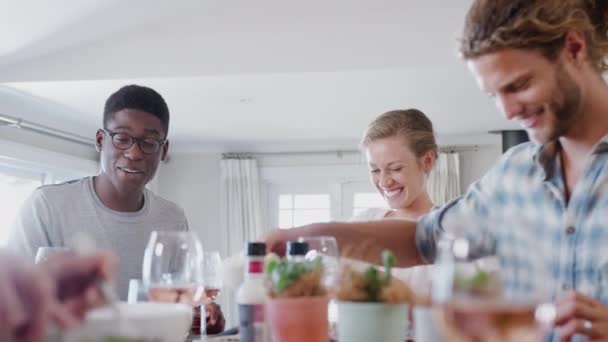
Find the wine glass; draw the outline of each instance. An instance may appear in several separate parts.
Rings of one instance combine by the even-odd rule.
[[[217,298],[220,294],[223,286],[223,281],[222,262],[220,254],[218,251],[206,252],[204,254],[204,270],[205,286],[206,304],[214,303]],[[207,333],[210,334],[221,332],[222,331],[217,331],[217,326],[209,326]],[[205,319],[206,324],[210,322],[209,312],[207,312]],[[196,314],[200,316],[200,309],[196,308]]]
[[[339,262],[339,252],[337,242],[335,238],[331,236],[317,236],[313,237],[302,237],[298,238],[298,241],[308,243],[308,251],[305,257],[307,259],[313,259],[321,256],[324,268],[324,275],[323,282],[326,287],[331,290],[336,285]]]
[[[35,258],[35,263],[40,263],[49,259],[52,255],[60,253],[65,253],[70,252],[70,248],[64,247],[58,247],[44,246],[38,248]]]
[[[314,237],[302,237],[298,238],[298,241],[308,243],[308,252],[305,257],[307,259],[312,259],[321,256],[324,268],[323,285],[332,293],[337,284],[339,275],[339,258],[340,256],[337,241],[333,236],[316,236]],[[338,312],[335,300],[331,299],[328,305],[328,320],[330,325],[331,335],[335,331],[338,320]]]
[[[204,268],[205,290],[206,297],[213,303],[220,294],[223,285],[222,262],[221,257],[219,251],[213,251],[209,252],[204,252]]]
[[[488,240],[474,240],[461,236],[456,237],[445,237],[439,242],[436,266],[433,278],[433,300],[441,309],[440,314],[436,315],[437,322],[448,341],[538,341],[542,339],[544,325],[550,323],[552,308],[544,302],[546,295],[543,290],[547,286],[536,280],[547,279],[537,275],[529,279],[513,278],[517,275],[514,267],[502,267],[495,243]],[[520,263],[517,267],[528,267],[541,272],[545,267],[535,258],[517,258]],[[473,260],[475,251],[484,250],[483,257]],[[495,244],[491,248],[480,247],[478,243],[486,243]],[[519,286],[505,285],[513,284],[514,280],[521,282]]]
[[[141,302],[145,302],[149,299],[145,288],[141,279],[130,279],[129,282],[127,301],[130,304]]]
[[[153,231],[151,235],[144,254],[142,275],[143,285],[147,289],[149,301],[154,301],[186,304],[193,307],[193,329],[197,329],[194,333],[198,334],[200,329],[202,334],[204,325],[200,321],[200,308],[198,317],[196,317],[196,308],[205,304],[204,283],[204,257],[202,245],[197,237],[192,232],[174,231]]]

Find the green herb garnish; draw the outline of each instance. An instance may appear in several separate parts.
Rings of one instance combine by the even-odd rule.
[[[370,301],[379,301],[382,288],[386,286],[390,282],[391,276],[391,272],[395,261],[395,257],[393,253],[385,249],[382,253],[382,261],[385,271],[383,275],[374,267],[370,267],[365,271],[364,275],[367,282],[365,289],[367,293],[368,297]]]
[[[311,260],[296,261],[286,260],[273,260],[268,263],[266,272],[269,279],[272,293],[279,295],[290,288],[295,284],[302,279],[302,277],[310,273],[316,272],[321,275],[323,271],[322,257],[317,257]],[[320,284],[315,284],[313,285],[317,286]]]

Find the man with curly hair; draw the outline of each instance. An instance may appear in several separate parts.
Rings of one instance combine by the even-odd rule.
[[[435,262],[439,237],[446,234],[464,234],[470,241],[469,257],[475,258],[496,253],[500,261],[505,292],[525,295],[536,284],[543,284],[556,304],[555,335],[549,338],[608,340],[608,182],[608,87],[601,74],[608,69],[607,1],[573,0],[474,0],[468,12],[460,48],[461,55],[483,91],[489,95],[506,118],[517,121],[527,130],[532,142],[516,146],[507,152],[483,178],[473,184],[464,196],[420,218],[418,222],[386,221],[363,223],[335,223],[315,224],[297,229],[270,232],[264,239],[271,245],[293,237],[311,235],[334,235],[341,246],[355,246],[362,241],[371,241],[379,248],[389,248],[396,253],[400,267]],[[354,257],[367,260],[369,254],[362,251]]]

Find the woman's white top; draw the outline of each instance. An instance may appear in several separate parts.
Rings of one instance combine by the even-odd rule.
[[[393,275],[407,284],[415,293],[419,297],[429,297],[431,293],[432,265],[424,265],[405,268],[393,268]],[[386,215],[390,212],[391,209],[383,208],[372,208],[359,213],[348,220],[351,222],[359,222],[381,220],[386,219]],[[366,269],[371,264],[364,262],[351,259],[348,259],[348,263],[358,270]],[[344,262],[346,258],[342,258]]]

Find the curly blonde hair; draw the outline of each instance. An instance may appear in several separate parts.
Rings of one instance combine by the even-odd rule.
[[[608,70],[607,56],[608,52],[608,0],[475,0],[467,14],[459,51],[464,59],[474,58],[506,48],[525,49],[532,49],[537,50],[550,60],[556,60],[563,45],[566,34],[571,31],[577,31],[583,33],[586,39],[587,53],[590,62],[599,73]]]

